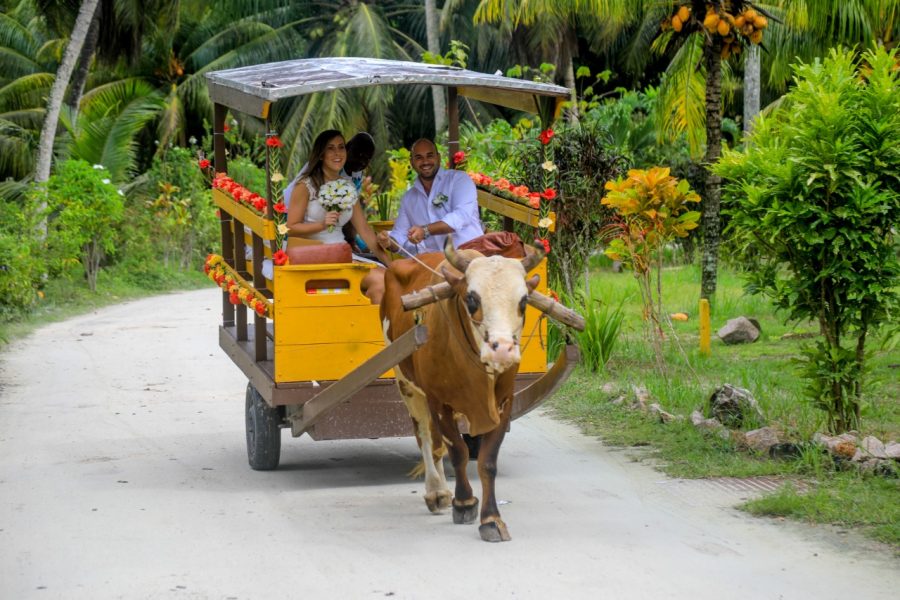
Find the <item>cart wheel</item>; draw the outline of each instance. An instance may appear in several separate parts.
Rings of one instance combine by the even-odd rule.
[[[477,460],[480,448],[481,436],[472,436],[468,434],[463,434],[463,439],[467,446],[469,451],[469,460]]]
[[[255,470],[273,470],[279,465],[281,443],[280,426],[282,419],[279,410],[269,406],[252,384],[248,383],[245,406],[247,448],[249,466]]]

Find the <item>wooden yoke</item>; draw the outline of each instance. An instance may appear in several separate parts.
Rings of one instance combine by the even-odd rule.
[[[528,304],[534,307],[556,320],[579,331],[583,331],[586,325],[584,317],[573,310],[559,303],[550,297],[533,290],[528,297]],[[454,293],[451,285],[445,281],[438,284],[401,296],[401,303],[405,311],[412,310],[451,297]]]

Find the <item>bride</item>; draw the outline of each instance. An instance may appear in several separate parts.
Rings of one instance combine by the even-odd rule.
[[[320,198],[320,191],[327,183],[341,179],[346,180],[348,188],[355,190],[350,178],[341,174],[347,159],[347,151],[343,135],[338,130],[326,130],[318,135],[313,144],[307,164],[292,192],[286,219],[289,235],[317,241],[326,244],[346,244],[341,228],[350,221],[362,239],[384,264],[389,264],[390,260],[377,243],[375,235],[357,198],[353,199],[352,206],[339,210],[334,210]],[[375,303],[380,302],[381,288],[377,283],[379,277],[373,276],[363,281],[364,293]]]

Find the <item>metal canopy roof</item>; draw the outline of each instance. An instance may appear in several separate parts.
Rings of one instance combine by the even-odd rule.
[[[569,99],[569,89],[560,86],[486,74],[449,66],[369,58],[335,57],[331,58],[305,59],[269,63],[206,73],[210,98],[215,102],[255,116],[266,117],[270,103],[281,99],[319,92],[377,85],[436,85],[457,87],[458,94],[478,100],[529,112],[538,112],[538,96],[554,97],[559,100]]]

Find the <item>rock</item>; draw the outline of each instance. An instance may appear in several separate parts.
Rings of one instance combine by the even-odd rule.
[[[611,397],[615,396],[620,392],[619,387],[616,383],[612,382],[607,382],[601,386],[601,392],[605,395]]]
[[[617,273],[621,273],[623,270],[623,263],[617,260],[612,262],[611,268],[613,272]]]
[[[707,412],[727,427],[734,429],[740,428],[744,423],[753,423],[764,424],[765,420],[757,402],[748,390],[736,387],[729,384],[725,384],[716,390],[710,398]]]
[[[760,453],[769,453],[771,448],[780,443],[778,431],[770,427],[763,427],[750,431],[744,433],[744,440],[747,448]]]
[[[730,434],[727,428],[722,425],[717,419],[713,418],[706,419],[701,412],[696,410],[691,413],[691,421],[696,428],[713,433],[723,439],[730,439]]]
[[[815,434],[813,440],[817,443],[824,445],[829,452],[836,457],[848,460],[853,460],[857,453],[857,436],[849,432],[832,437],[819,433]]]
[[[758,330],[760,334],[762,333],[762,329],[760,324],[758,320],[754,318],[748,316],[747,320]]]
[[[643,410],[647,410],[649,403],[652,398],[647,390],[644,386],[633,386],[633,390],[635,397],[634,407]]]
[[[887,457],[896,460],[900,460],[900,443],[894,441],[890,441],[885,447],[885,453]]]
[[[625,401],[626,400],[625,396],[621,395],[611,400],[611,404],[618,406],[622,405]]]
[[[658,416],[661,422],[666,423],[670,422],[674,420],[680,420],[684,417],[677,416],[667,412],[662,408],[660,404],[656,403],[649,404],[648,411],[652,414]]]
[[[887,459],[888,457],[884,443],[874,436],[867,436],[860,442],[859,449],[865,456],[881,459]]]
[[[727,321],[726,325],[717,331],[717,335],[724,343],[729,345],[745,343],[751,343],[757,340],[760,335],[760,331],[750,320],[742,316]]]

